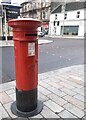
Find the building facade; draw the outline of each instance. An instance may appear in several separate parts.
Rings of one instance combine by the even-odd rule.
[[[25,17],[36,18],[43,21],[49,21],[49,17],[51,12],[51,0],[46,0],[48,1],[45,0],[45,2],[42,2],[42,0],[32,0],[34,1],[30,0],[28,0],[20,5],[22,6],[21,13],[21,17]]]
[[[81,3],[75,2],[77,3],[73,2],[71,3],[67,3],[65,7],[65,11],[63,8],[63,5],[61,5],[54,11],[53,12],[50,17],[49,28],[49,35],[54,36],[68,35],[71,36],[81,36],[83,37],[85,33],[86,33],[85,28],[86,17],[84,13],[86,12],[86,2],[79,2]]]
[[[49,21],[50,16],[51,12],[51,0],[32,0],[34,1],[30,0],[25,0],[27,1],[21,4],[22,7],[20,11],[21,11],[20,14],[21,12],[21,17],[27,17],[41,20],[42,22],[41,31],[46,31],[47,32],[48,31]]]

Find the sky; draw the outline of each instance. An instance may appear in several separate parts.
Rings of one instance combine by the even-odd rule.
[[[11,3],[17,3],[17,4],[20,4],[26,1],[26,0],[11,0]],[[73,1],[73,0],[50,0],[54,2],[60,1],[61,2],[61,1],[66,1],[67,2],[67,1]],[[74,1],[80,1],[81,2],[81,1],[85,1],[85,0],[74,0]],[[2,0],[0,0],[0,3]],[[7,0],[6,0],[7,1]],[[9,0],[8,0],[9,1]]]
[[[26,1],[24,0],[11,0],[11,3],[16,3],[20,4]]]

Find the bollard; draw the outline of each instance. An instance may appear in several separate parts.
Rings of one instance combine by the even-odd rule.
[[[20,19],[15,19],[8,21],[8,25],[13,28],[13,32],[14,48],[15,65],[16,81],[16,100],[13,104],[12,102],[11,109],[12,113],[20,117],[31,117],[35,115],[36,115],[42,111],[42,102],[37,100],[37,95],[38,77],[38,41],[37,32],[37,28],[41,26],[41,22],[39,20],[28,18],[18,18]]]

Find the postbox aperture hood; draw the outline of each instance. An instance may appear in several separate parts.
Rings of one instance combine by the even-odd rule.
[[[36,29],[42,25],[42,22],[41,21],[37,19],[27,18],[20,18],[16,19],[13,19],[9,21],[8,20],[8,24],[10,27],[17,28],[15,27],[25,28],[29,28],[31,30],[32,29]]]

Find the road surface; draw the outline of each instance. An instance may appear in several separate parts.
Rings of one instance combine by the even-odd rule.
[[[56,39],[49,38],[45,38],[45,40],[48,39],[46,40],[50,40],[54,41],[52,43],[39,45],[39,49],[38,70],[39,73],[43,73],[49,71],[55,70],[65,67],[79,64],[83,64],[84,62],[84,40],[82,39],[69,39],[65,38],[67,39],[57,38],[59,39],[55,38]],[[0,78],[1,83],[4,82],[6,82],[11,81],[15,79],[15,75],[14,68],[15,70],[14,63],[14,55],[13,55],[14,53],[12,45],[11,47],[5,47],[1,48],[0,46],[0,56],[2,56],[2,59],[0,59]]]

